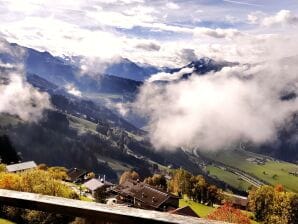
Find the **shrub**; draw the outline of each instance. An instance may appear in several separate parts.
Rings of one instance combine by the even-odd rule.
[[[249,218],[246,214],[242,213],[239,209],[234,208],[229,204],[227,203],[220,207],[212,213],[208,215],[208,219],[227,222],[231,223],[244,224],[249,224],[251,223]]]
[[[0,188],[20,191],[36,193],[55,196],[76,199],[78,199],[78,195],[74,192],[68,187],[61,182],[61,173],[54,172],[54,170],[47,171],[39,169],[33,169],[35,170],[24,171],[26,172],[12,173],[0,172]],[[4,217],[8,218],[13,221],[17,223],[28,223],[33,224],[42,223],[44,224],[67,223],[73,219],[62,215],[30,210],[11,207],[9,206],[1,206],[0,214]]]

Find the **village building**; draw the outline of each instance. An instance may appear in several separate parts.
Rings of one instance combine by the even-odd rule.
[[[103,178],[104,179],[98,179],[94,178],[83,184],[83,185],[91,194],[94,199],[98,202],[104,202],[109,193],[114,185]]]
[[[225,197],[224,202],[227,201],[233,205],[235,207],[241,209],[246,210],[248,203],[248,198],[243,196],[232,194],[225,192],[223,192],[223,196]]]
[[[7,165],[6,168],[7,172],[11,172],[12,173],[25,171],[31,169],[33,169],[37,167],[36,163],[33,161],[27,161],[29,162],[16,163],[18,164]]]
[[[75,183],[83,183],[87,178],[87,174],[89,173],[85,170],[80,169],[76,168],[72,168],[67,171],[67,176],[68,176],[66,180],[64,180],[70,182]]]
[[[190,216],[198,218],[200,218],[200,217],[197,213],[196,214],[190,206],[183,206],[185,207],[178,208],[174,210],[169,212],[169,213],[174,214],[186,216]]]
[[[288,173],[291,175],[298,176],[298,171],[292,171]]]
[[[114,188],[113,190],[117,195],[117,203],[125,204],[128,206],[144,209],[152,210],[165,211],[169,211],[177,209],[179,205],[179,197],[149,185],[142,182],[136,181],[128,180]]]

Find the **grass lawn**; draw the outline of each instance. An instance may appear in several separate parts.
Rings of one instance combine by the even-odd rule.
[[[208,215],[209,214],[213,212],[213,211],[217,209],[215,208],[198,203],[187,199],[180,199],[179,202],[179,207],[183,207],[188,205],[189,206],[202,218],[206,218]],[[246,214],[250,217],[253,215],[252,213],[248,211],[243,211],[242,209],[242,212]],[[251,224],[259,224],[259,223],[253,220],[251,220]]]
[[[209,165],[208,167],[207,165],[207,170],[209,171],[210,175],[217,177],[220,180],[225,182],[233,187],[234,187],[240,190],[245,191],[252,185],[243,180],[233,173],[230,172],[219,168],[214,166]]]
[[[0,218],[0,224],[15,224],[13,222]]]
[[[248,158],[258,157],[262,157],[262,155],[258,155],[244,151],[230,151],[220,152],[212,154],[206,154],[206,156],[214,160],[221,162],[225,164],[239,169],[247,173],[254,175],[259,178],[273,185],[280,184],[284,185],[286,189],[291,191],[298,192],[298,177],[290,174],[287,172],[294,171],[298,171],[298,166],[294,164],[286,162],[273,161],[269,161],[262,165],[258,165],[251,162],[247,161]]]
[[[180,199],[179,202],[179,207],[190,206],[199,216],[203,218],[208,216],[207,215],[209,214],[216,209],[217,208],[215,208],[198,203],[195,202],[187,199]]]

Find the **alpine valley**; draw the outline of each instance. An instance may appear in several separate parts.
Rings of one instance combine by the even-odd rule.
[[[21,61],[24,66],[25,79],[35,88],[42,92],[46,92],[50,96],[51,108],[44,111],[43,116],[39,122],[26,122],[17,116],[6,113],[0,114],[0,136],[7,136],[8,140],[1,140],[1,144],[10,145],[5,150],[15,150],[23,160],[32,160],[54,166],[76,167],[93,171],[99,174],[104,174],[111,180],[116,180],[123,172],[132,168],[145,177],[153,173],[158,169],[163,170],[182,167],[194,174],[202,174],[211,183],[243,195],[253,185],[282,183],[287,189],[297,192],[297,177],[291,174],[298,171],[298,154],[294,151],[298,146],[297,134],[298,124],[298,116],[293,116],[290,128],[280,130],[278,141],[257,146],[249,142],[236,144],[227,150],[210,153],[203,152],[196,148],[192,149],[179,148],[171,151],[156,150],[148,139],[146,128],[147,120],[129,111],[124,116],[115,105],[123,106],[134,102],[139,92],[139,88],[153,75],[158,73],[181,74],[175,80],[159,82],[161,85],[189,78],[194,75],[206,76],[227,66],[232,66],[238,63],[216,61],[209,58],[198,59],[178,68],[160,68],[145,64],[136,63],[125,58],[120,58],[114,62],[107,65],[103,72],[83,73],[79,62],[80,58],[69,58],[55,57],[47,52],[42,52],[11,43],[7,43],[12,52],[23,52],[22,58],[5,52],[0,52],[0,59],[3,64],[17,65]],[[6,74],[12,72],[17,68],[1,65],[1,83],[5,84],[7,80]],[[283,100],[290,100],[297,96],[288,95]],[[182,72],[186,70],[191,68],[191,72]]]

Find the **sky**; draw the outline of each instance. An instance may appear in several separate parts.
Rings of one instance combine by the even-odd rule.
[[[9,41],[40,50],[46,50],[55,55],[64,56],[80,55],[87,58],[105,61],[120,57],[125,57],[137,62],[152,64],[158,66],[170,66],[175,67],[183,65],[193,58],[205,56],[220,59],[234,61],[238,59],[238,50],[235,46],[235,42],[246,43],[259,35],[279,34],[286,32],[283,28],[287,26],[287,32],[291,32],[292,28],[297,24],[298,5],[296,0],[183,0],[100,0],[65,0],[61,1],[53,0],[0,0],[0,35]]]

